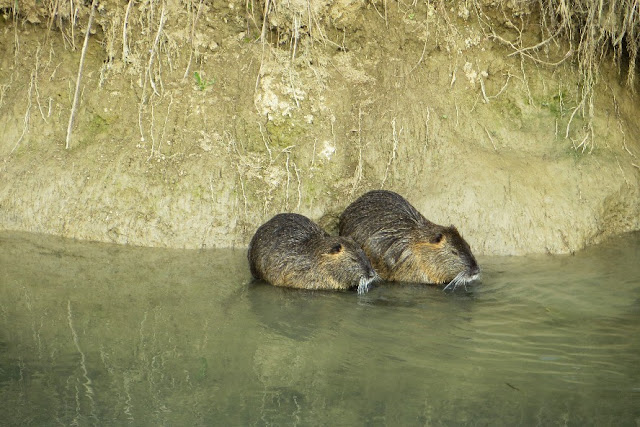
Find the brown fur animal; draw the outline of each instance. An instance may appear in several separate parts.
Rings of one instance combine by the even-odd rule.
[[[276,286],[309,289],[342,289],[357,288],[359,293],[366,292],[376,275],[369,261],[362,250],[352,239],[338,236],[330,236],[314,222],[299,214],[285,213],[277,215],[258,228],[249,245],[248,258],[252,275],[258,279],[262,279]]]
[[[339,219],[339,232],[341,236],[350,237],[360,244],[379,276],[388,281],[416,282],[451,286],[455,287],[475,280],[479,274],[479,268],[468,244],[454,226],[446,227],[430,222],[399,194],[389,191],[380,190],[367,192],[346,208]]]

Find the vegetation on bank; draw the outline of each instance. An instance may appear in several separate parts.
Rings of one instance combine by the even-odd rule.
[[[391,11],[407,20],[428,22],[434,15],[446,25],[457,19],[477,19],[486,37],[509,48],[512,55],[540,66],[554,68],[568,61],[573,62],[580,73],[580,95],[564,133],[567,138],[575,115],[583,116],[586,124],[581,141],[574,142],[574,148],[584,150],[593,146],[594,87],[598,84],[601,66],[605,62],[615,61],[620,75],[631,91],[636,91],[640,42],[640,3],[636,0],[534,0],[483,0],[390,2],[386,0],[353,1],[303,0],[244,0],[238,3],[207,0],[129,0],[124,2],[111,0],[0,0],[0,8],[5,20],[12,20],[21,25],[36,24],[45,30],[42,38],[61,37],[69,50],[86,50],[85,34],[99,32],[106,59],[101,75],[111,72],[139,73],[143,91],[140,102],[140,110],[155,95],[161,93],[163,84],[160,56],[166,55],[168,64],[184,67],[183,79],[194,77],[196,89],[203,90],[212,85],[216,78],[204,79],[198,67],[207,55],[206,48],[217,49],[215,41],[202,40],[197,28],[204,21],[213,26],[217,17],[245,28],[243,35],[246,41],[288,49],[294,59],[308,43],[318,42],[343,50],[345,36],[357,22],[364,9],[371,10],[389,26]],[[76,79],[76,95],[71,110],[67,140],[67,149],[84,65],[81,60]],[[177,45],[192,46],[187,57],[178,58]],[[21,49],[19,37],[16,32],[14,51],[18,56]],[[482,85],[483,98],[488,98]]]
[[[638,2],[491,1],[281,0],[0,0],[0,129],[0,174],[7,177],[0,189],[0,227],[151,246],[198,247],[245,245],[259,224],[280,211],[304,213],[330,231],[348,202],[367,190],[385,188],[401,192],[436,223],[464,223],[465,237],[479,253],[571,252],[614,233],[638,229],[638,157],[637,94]]]

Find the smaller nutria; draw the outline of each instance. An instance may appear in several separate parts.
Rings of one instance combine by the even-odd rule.
[[[389,191],[380,190],[367,192],[346,208],[339,220],[339,234],[354,239],[363,249],[377,273],[383,280],[425,283],[452,286],[469,283],[479,276],[479,268],[467,242],[463,239],[454,226],[445,227],[430,222],[399,194]]]
[[[258,228],[249,245],[248,258],[252,275],[258,279],[262,279],[276,286],[310,289],[347,289],[357,287],[358,293],[365,293],[376,275],[369,261],[362,250],[352,239],[338,236],[331,236],[309,219],[299,214],[285,213],[278,214]]]

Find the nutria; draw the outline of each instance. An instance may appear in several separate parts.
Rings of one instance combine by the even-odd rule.
[[[479,268],[468,244],[462,237],[454,226],[445,227],[430,222],[399,194],[389,191],[380,190],[368,192],[348,206],[339,218],[339,235],[353,238],[363,249],[377,273],[383,280],[436,284],[456,287],[459,283],[465,285],[479,277]]]
[[[331,236],[311,220],[300,214],[284,213],[278,214],[258,228],[249,245],[248,258],[252,275],[258,279],[262,279],[276,286],[310,289],[342,289],[357,288],[359,294],[367,291],[371,282],[376,276],[371,264],[360,247],[349,237]]]

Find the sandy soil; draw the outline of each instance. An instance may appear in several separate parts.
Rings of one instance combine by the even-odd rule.
[[[322,2],[277,2],[262,26],[262,4],[230,1],[139,2],[127,12],[127,2],[101,1],[92,29],[81,77],[81,92],[68,150],[65,145],[89,7],[81,6],[75,20],[60,13],[48,29],[47,11],[28,2],[19,16],[13,16],[8,5],[0,1],[0,160],[0,228],[54,234],[68,237],[139,245],[187,248],[245,246],[258,225],[278,212],[291,211],[307,215],[333,232],[339,212],[362,192],[380,187],[400,192],[433,222],[457,225],[477,254],[565,253],[575,251],[617,233],[640,229],[640,103],[613,66],[603,68],[591,111],[581,100],[576,64],[568,60],[555,68],[521,57],[491,36],[491,29],[507,40],[516,40],[519,34],[506,19],[494,19],[490,27],[462,2],[443,8],[442,3]],[[566,54],[568,47],[558,42],[536,51],[537,58],[551,63]],[[522,45],[533,46],[541,39],[524,14]],[[500,16],[488,7],[486,16]]]

